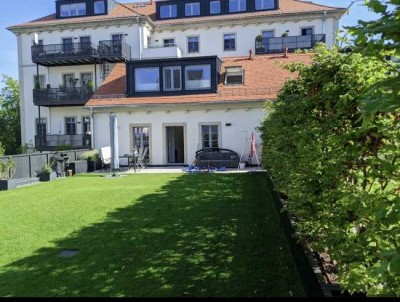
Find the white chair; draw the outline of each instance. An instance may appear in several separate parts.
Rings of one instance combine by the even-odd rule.
[[[111,147],[109,146],[105,147],[100,148],[100,155],[102,163],[102,168],[105,168],[107,166],[109,167],[111,163]]]

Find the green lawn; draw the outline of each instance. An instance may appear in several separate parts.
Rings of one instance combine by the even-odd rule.
[[[265,185],[266,174],[140,174],[117,178],[107,178],[96,175],[82,175],[0,193],[0,296],[132,296],[136,297],[177,296],[290,296],[304,296],[304,292],[279,221],[279,217],[271,199],[271,193]],[[74,258],[62,258],[57,255],[64,249],[76,249],[80,251]]]

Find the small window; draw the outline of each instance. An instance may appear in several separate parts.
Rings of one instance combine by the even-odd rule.
[[[83,36],[85,37],[80,37],[80,51],[82,51],[87,50],[91,48],[91,40],[90,36]]]
[[[170,38],[168,39],[164,39],[163,42],[164,47],[170,47],[175,46],[175,40],[174,38]]]
[[[200,14],[200,3],[198,2],[194,2],[196,3],[186,3],[185,6],[185,16],[199,16]]]
[[[255,0],[255,9],[258,10],[265,10],[274,9],[275,7],[275,0]]]
[[[66,88],[71,88],[76,86],[76,83],[75,74],[63,74],[63,87]]]
[[[91,133],[91,122],[90,117],[83,117],[82,120],[82,128],[83,134],[90,135]]]
[[[202,146],[204,148],[210,148],[219,147],[219,130],[217,125],[203,125],[201,126]]]
[[[229,12],[239,12],[246,11],[246,0],[229,0]]]
[[[77,131],[76,122],[77,122],[75,117],[66,117],[65,120],[65,125],[66,129],[65,134],[68,135],[75,135],[77,134],[76,129]]]
[[[193,90],[210,89],[211,87],[211,65],[188,65],[185,69],[185,84],[186,90]]]
[[[262,31],[262,37],[263,39],[272,38],[274,37],[274,32],[273,30],[270,30],[266,31]]]
[[[232,51],[236,50],[236,38],[235,34],[224,34],[224,51]]]
[[[304,36],[309,35],[313,35],[313,28],[311,27],[307,28],[302,28],[301,31],[301,35]]]
[[[63,52],[65,53],[69,53],[73,52],[74,48],[74,44],[73,43],[72,38],[64,38],[62,39],[63,43]]]
[[[44,136],[47,135],[47,119],[45,118],[41,118],[39,123],[39,119],[37,117],[36,120],[36,135],[40,136]]]
[[[169,18],[173,18],[177,17],[177,5],[175,4],[173,5],[166,5],[160,6],[160,18],[163,19]]]
[[[164,88],[165,91],[172,91],[181,90],[181,67],[175,66],[173,67],[167,67],[163,68],[163,72]]]
[[[244,83],[244,71],[241,66],[231,66],[224,69],[226,69],[225,82],[224,80],[225,85],[239,85]]]
[[[103,0],[95,0],[94,3],[94,13],[95,15],[100,14],[104,14],[106,13],[105,8],[105,1]]]
[[[199,51],[199,37],[188,37],[188,53],[198,53]]]
[[[135,90],[139,92],[144,92],[159,91],[160,87],[159,82],[159,68],[157,67],[151,67],[147,68],[136,68],[134,74],[135,72]]]
[[[210,1],[210,14],[220,14],[221,10],[221,8],[220,1],[218,0],[216,1]]]

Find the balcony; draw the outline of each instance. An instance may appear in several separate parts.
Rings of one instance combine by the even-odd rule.
[[[315,35],[295,36],[282,37],[268,38],[263,38],[262,41],[255,41],[255,54],[261,54],[278,53],[283,52],[286,47],[289,52],[293,52],[298,49],[310,49],[314,47],[316,43],[325,42],[325,34],[319,34]]]
[[[165,58],[181,58],[182,56],[182,52],[180,48],[176,45],[164,46],[159,45],[161,46],[148,46],[147,48],[143,49],[142,55],[142,59]]]
[[[72,147],[75,149],[91,149],[91,135],[85,134],[77,134],[75,135],[35,135],[35,149],[43,151],[53,151],[57,149],[57,147],[67,145]]]
[[[69,88],[57,88],[39,89],[41,90],[33,89],[33,99],[34,105],[39,106],[51,107],[64,106],[83,106],[89,99],[94,92],[85,87],[73,87]]]
[[[96,48],[93,43],[87,42],[83,42],[81,43],[66,43],[62,44],[40,45],[35,45],[31,47],[32,53],[32,61],[37,64],[44,66],[60,66],[73,65],[90,64],[96,62],[96,58],[97,52]]]
[[[130,60],[131,58],[131,46],[128,45],[125,41],[121,40],[105,40],[99,42],[98,53],[98,55],[100,59],[108,61],[110,63],[123,62],[126,60]]]

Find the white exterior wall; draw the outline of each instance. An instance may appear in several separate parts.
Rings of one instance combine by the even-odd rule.
[[[120,112],[112,112],[117,115],[118,123],[118,130],[119,148],[120,156],[128,153],[132,153],[133,145],[133,140],[132,127],[137,126],[150,126],[150,165],[167,165],[166,133],[165,126],[184,126],[185,130],[184,136],[185,146],[185,164],[191,164],[195,159],[195,152],[201,148],[201,138],[200,134],[201,124],[216,124],[220,126],[219,147],[230,149],[237,152],[240,156],[244,145],[244,157],[246,160],[250,151],[250,140],[246,142],[246,137],[251,137],[251,132],[255,133],[257,153],[259,158],[261,154],[261,140],[256,129],[260,124],[265,115],[264,110],[260,107],[256,108],[220,109],[192,109],[188,111],[181,109],[168,111],[164,110]],[[97,149],[110,145],[109,112],[95,113],[94,118],[94,142]],[[227,123],[231,123],[231,126],[226,126]]]
[[[206,28],[192,29],[183,31],[179,30],[172,31],[168,30],[162,32],[156,31],[151,38],[151,45],[163,45],[163,39],[175,38],[176,45],[182,50],[184,56],[202,56],[217,55],[220,57],[243,56],[248,55],[251,48],[255,54],[255,37],[265,30],[273,30],[275,33],[275,37],[280,37],[287,30],[289,30],[289,36],[300,36],[302,27],[314,27],[314,34],[324,34],[324,24],[321,13],[321,19],[306,20],[295,22],[260,23],[244,25],[230,26],[230,25]],[[325,21],[326,41],[327,46],[331,48],[334,44],[337,29],[334,25],[335,21],[332,17]],[[223,40],[224,34],[236,34],[236,51],[224,51],[224,47]],[[199,36],[199,53],[189,54],[187,47],[187,36]]]

